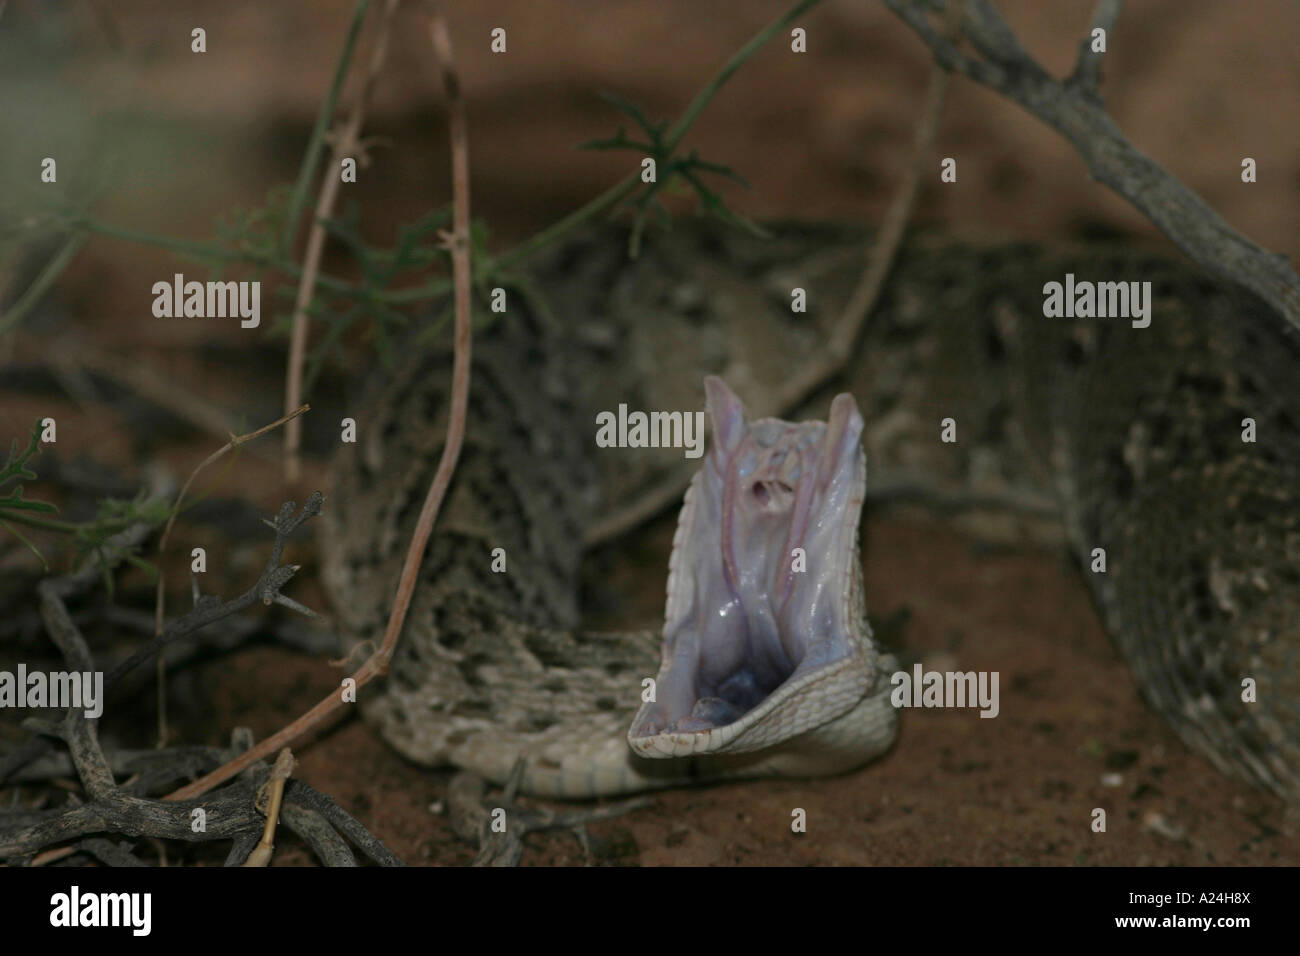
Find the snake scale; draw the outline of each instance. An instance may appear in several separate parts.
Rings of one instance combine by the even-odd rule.
[[[1059,525],[1147,702],[1218,768],[1293,799],[1300,790],[1300,468],[1300,340],[1267,306],[1181,262],[1120,246],[969,245],[922,236],[905,244],[884,293],[845,368],[782,422],[752,414],[797,371],[822,358],[831,330],[861,271],[867,233],[846,227],[786,223],[764,240],[700,224],[649,237],[639,259],[627,260],[625,232],[611,226],[574,238],[536,262],[536,297],[511,290],[507,312],[476,334],[468,434],[389,678],[363,693],[362,710],[398,751],[421,764],[454,764],[500,783],[523,756],[527,792],[581,798],[721,776],[831,773],[863,763],[890,747],[897,718],[886,693],[893,661],[875,648],[862,606],[857,534],[864,451],[869,498],[900,488],[940,499],[1001,502],[1054,501]],[[325,574],[343,622],[361,639],[381,634],[403,554],[445,435],[450,362],[445,346],[410,352],[359,400],[359,444],[345,445],[334,465],[323,549]],[[665,631],[592,632],[582,626],[578,581],[584,539],[658,488],[682,489],[696,472],[674,544]],[[597,448],[596,415],[619,407],[691,413],[705,407],[705,376],[713,427],[708,454],[692,461],[678,448]],[[1070,275],[1093,281],[1150,281],[1153,301],[1149,328],[1118,318],[1047,318],[1043,285]],[[807,571],[790,573],[791,543],[807,548]],[[807,311],[791,310],[793,289],[806,290]],[[941,441],[941,422],[951,417],[956,441]],[[646,678],[657,678],[654,702],[642,701]]]

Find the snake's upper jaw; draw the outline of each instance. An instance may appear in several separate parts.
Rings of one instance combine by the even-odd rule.
[[[865,487],[865,461],[860,442],[863,420],[850,394],[835,398],[828,422],[790,423],[770,418],[747,423],[740,401],[718,378],[704,380],[714,432],[710,452],[688,491],[676,534],[670,566],[662,661],[652,701],[644,702],[627,735],[635,752],[656,757],[757,750],[810,730],[855,705],[875,678],[868,632],[861,610],[857,531]]]

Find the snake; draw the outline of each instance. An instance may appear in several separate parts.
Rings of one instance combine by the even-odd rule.
[[[700,222],[646,237],[639,257],[629,260],[625,227],[593,228],[549,250],[475,334],[466,436],[386,679],[363,690],[360,710],[388,744],[421,766],[452,765],[502,784],[522,764],[523,792],[576,800],[718,779],[841,774],[881,757],[894,745],[900,717],[890,693],[898,656],[874,638],[864,603],[858,526],[865,506],[905,496],[1019,529],[1038,527],[1072,553],[1105,625],[1147,703],[1218,770],[1293,800],[1300,788],[1300,410],[1296,407],[1300,338],[1278,314],[1250,294],[1159,252],[1118,243],[986,244],[923,234],[904,242],[886,287],[848,356],[827,364],[826,380],[782,410],[770,399],[805,368],[824,362],[872,236],[857,226],[782,222],[763,239]],[[357,442],[342,444],[332,464],[322,548],[322,575],[343,625],[361,641],[381,635],[414,523],[446,438],[450,400],[450,344],[409,345],[347,402],[357,409]],[[593,541],[635,538],[655,504],[682,502],[668,564],[664,625],[613,631],[584,626],[584,605],[619,601],[583,562]],[[1065,280],[1150,283],[1150,321],[1048,314],[1044,290]],[[703,454],[666,439],[600,447],[597,422],[622,407],[684,418],[706,411],[711,431]]]

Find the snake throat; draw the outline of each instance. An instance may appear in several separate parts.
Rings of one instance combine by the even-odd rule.
[[[745,738],[761,716],[776,709],[809,682],[841,671],[860,651],[867,627],[852,597],[859,573],[856,539],[865,486],[865,461],[860,445],[863,420],[851,396],[843,393],[834,400],[828,421],[794,424],[770,418],[747,423],[741,402],[720,379],[710,376],[704,380],[713,432],[710,452],[688,491],[675,538],[669,577],[661,665],[653,700],[644,703],[628,731],[629,744],[641,756],[665,757],[714,752],[740,752],[763,745]]]

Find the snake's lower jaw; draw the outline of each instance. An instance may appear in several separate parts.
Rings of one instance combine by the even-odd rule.
[[[863,421],[850,395],[836,397],[828,422],[793,424],[768,418],[747,424],[740,402],[719,379],[705,381],[714,434],[710,453],[687,493],[671,557],[662,659],[653,697],[642,705],[627,735],[633,751],[645,757],[674,757],[758,750],[803,734],[851,709],[875,681],[874,656],[861,607],[857,531],[865,487],[865,461],[859,444]]]

